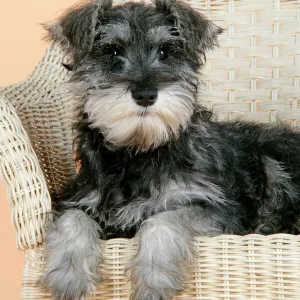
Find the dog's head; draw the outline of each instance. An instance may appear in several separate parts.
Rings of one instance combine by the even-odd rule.
[[[143,3],[127,3],[113,7],[111,0],[94,0],[69,10],[61,17],[57,23],[47,26],[50,39],[60,43],[72,58],[72,65],[65,66],[73,71],[72,79],[78,90],[84,92],[86,97],[84,109],[91,127],[99,128],[107,141],[117,146],[134,147],[141,151],[157,147],[178,136],[181,131],[185,129],[188,124],[196,106],[196,96],[198,83],[197,72],[203,63],[206,51],[217,44],[217,35],[221,33],[221,29],[193,10],[185,3],[173,0],[155,0],[153,5],[147,5]]]

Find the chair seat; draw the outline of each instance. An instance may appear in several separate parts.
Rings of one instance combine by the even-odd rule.
[[[254,299],[261,300],[284,299],[299,299],[300,291],[300,236],[281,234],[266,236],[252,234],[254,235],[240,236],[227,235],[212,237],[195,237],[193,241],[195,254],[195,258],[191,263],[186,282],[186,287],[175,299],[190,300],[209,299],[213,300],[218,299]],[[117,299],[129,299],[131,288],[131,284],[124,274],[126,265],[135,254],[136,250],[136,243],[134,239],[114,239],[106,241],[101,241],[105,261],[99,264],[103,280],[99,287],[88,299],[92,300]],[[51,299],[50,294],[39,289],[36,284],[43,271],[44,255],[43,247],[35,249],[26,250],[24,276],[22,291],[22,300],[42,300]]]

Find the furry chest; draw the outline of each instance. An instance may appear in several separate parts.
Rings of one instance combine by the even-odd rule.
[[[195,181],[195,174],[192,175],[189,181],[185,182],[181,180],[177,181],[173,179],[169,179],[166,183],[158,185],[151,181],[148,182],[147,189],[139,187],[139,182],[127,182],[123,191],[121,186],[110,191],[106,196],[107,197],[102,203],[100,210],[104,221],[107,226],[122,229],[139,227],[142,222],[152,216],[165,211],[170,211],[193,205],[204,206],[217,206],[227,201],[220,188],[205,180],[198,177],[198,181]]]

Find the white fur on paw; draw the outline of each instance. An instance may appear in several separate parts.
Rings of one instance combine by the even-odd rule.
[[[51,290],[53,299],[58,300],[81,300],[94,290],[100,279],[98,272],[98,263],[101,256],[99,234],[100,229],[99,225],[82,211],[77,209],[71,209],[63,213],[55,222],[51,228],[47,231],[45,243],[46,259],[45,274],[39,283],[47,290]]]
[[[86,282],[86,281],[80,273],[74,269],[69,272],[65,275],[65,270],[61,270],[51,270],[42,278],[41,283],[46,289],[51,291],[52,299],[57,300],[84,300],[88,294],[94,290],[94,285],[90,282],[91,283]]]

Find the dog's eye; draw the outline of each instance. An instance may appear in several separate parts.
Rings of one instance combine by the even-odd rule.
[[[163,61],[164,60],[165,60],[169,57],[170,47],[171,49],[170,45],[166,44],[167,45],[162,45],[158,50],[159,55],[159,59]]]
[[[103,48],[103,54],[105,55],[109,55],[111,57],[115,57],[120,55],[121,53],[121,48],[119,46],[115,45],[108,45]]]
[[[163,61],[167,59],[171,56],[175,56],[181,54],[184,47],[183,41],[181,40],[176,40],[178,39],[163,43],[159,48],[158,50],[159,58],[162,62]]]

